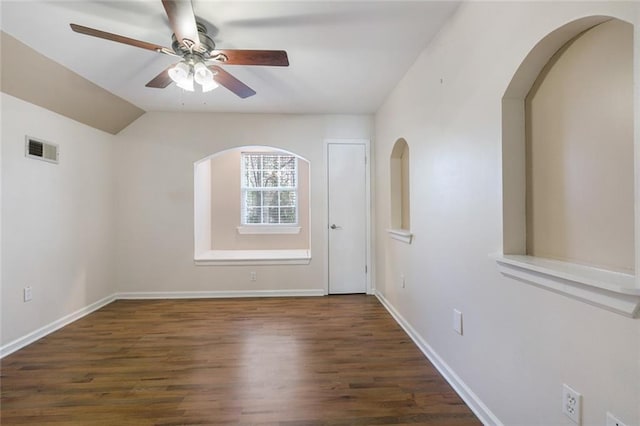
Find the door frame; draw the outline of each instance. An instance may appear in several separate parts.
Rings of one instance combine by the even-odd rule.
[[[367,265],[366,282],[366,294],[370,295],[374,294],[372,277],[373,273],[372,259],[371,206],[371,164],[370,139],[331,139],[324,139],[323,149],[324,173],[324,202],[323,225],[324,240],[326,245],[324,265],[325,283],[325,287],[324,291],[325,295],[329,295],[329,194],[329,183],[328,179],[329,175],[328,150],[330,144],[355,144],[364,145],[366,161],[365,166],[365,186],[366,208],[366,239],[365,248],[366,252],[365,256]]]

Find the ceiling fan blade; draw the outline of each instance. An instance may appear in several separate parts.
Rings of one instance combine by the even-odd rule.
[[[213,57],[218,53],[225,55],[228,59],[223,63],[229,65],[249,65],[272,66],[289,66],[288,57],[286,51],[278,50],[249,50],[227,49],[217,49],[209,55]]]
[[[166,13],[169,19],[170,25],[176,37],[187,49],[199,48],[200,42],[195,17],[191,0],[162,0]]]
[[[234,93],[241,98],[246,98],[254,95],[257,93],[255,91],[227,72],[220,67],[216,65],[210,65],[208,68],[214,72],[214,77],[215,81],[226,88]]]
[[[176,64],[172,64],[160,73],[145,85],[146,87],[155,88],[165,88],[174,81],[169,77],[168,70]]]
[[[73,31],[79,33],[95,37],[117,42],[149,50],[174,56],[178,56],[172,50],[162,46],[147,42],[142,41],[119,35],[83,26],[71,23],[70,26]]]

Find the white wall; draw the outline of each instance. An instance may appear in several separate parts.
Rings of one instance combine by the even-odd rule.
[[[548,33],[570,21],[588,15],[610,15],[635,23],[635,89],[636,120],[639,98],[640,12],[638,3],[548,2],[472,2],[463,4],[438,37],[428,46],[376,114],[376,286],[385,298],[505,425],[574,425],[561,412],[561,386],[565,382],[583,394],[583,425],[605,425],[605,411],[611,411],[628,425],[640,425],[640,321],[611,313],[548,291],[500,276],[489,254],[501,252],[502,236],[501,159],[501,99],[514,73],[533,46]],[[415,241],[409,245],[390,239],[385,231],[389,226],[389,159],[393,143],[403,136],[411,146],[411,227]],[[464,337],[452,330],[452,309],[464,312]],[[406,275],[406,288],[400,287],[399,274]],[[639,136],[636,124],[636,144]]]
[[[113,136],[3,93],[0,98],[2,105],[2,265],[1,308],[2,334],[1,345],[5,345],[38,329],[110,295],[115,277],[113,258],[114,237],[112,175],[111,161]],[[60,145],[60,162],[56,165],[25,157],[25,134]],[[33,288],[33,301],[23,303],[23,287],[28,285]]]
[[[131,292],[247,291],[262,290],[324,290],[326,283],[325,252],[325,168],[322,142],[326,138],[370,138],[372,131],[372,116],[360,116],[174,113],[155,112],[146,114],[118,135],[116,146],[117,239],[118,291]],[[219,151],[246,145],[264,145],[291,151],[309,160],[311,173],[311,247],[312,259],[310,265],[278,266],[195,266],[193,260],[193,202],[194,162]],[[250,271],[257,271],[257,281],[250,282]]]

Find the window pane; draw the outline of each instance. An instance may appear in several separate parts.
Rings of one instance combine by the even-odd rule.
[[[262,180],[261,179],[261,175],[260,171],[251,170],[247,170],[245,171],[244,180],[244,186],[247,187],[259,187],[263,186],[261,184]]]
[[[263,167],[261,167],[265,170],[277,170],[278,166],[278,156],[276,155],[262,155],[263,163]]]
[[[246,196],[245,200],[247,208],[248,207],[258,207],[262,206],[262,192],[258,191],[246,191]]]
[[[263,205],[266,206],[270,206],[277,207],[278,205],[278,191],[264,191],[263,194]]]
[[[246,222],[244,223],[251,224],[258,224],[262,223],[262,217],[261,219],[262,209],[259,207],[250,207],[252,208],[247,208],[246,213]]]
[[[266,223],[276,224],[279,223],[279,209],[276,207],[271,207],[269,208],[265,208],[265,211],[269,212],[268,213]]]
[[[252,154],[245,154],[243,155],[244,161],[244,167],[247,169],[260,169],[261,167],[261,157],[260,155]]]
[[[296,204],[296,192],[294,191],[280,191],[280,205],[281,207],[290,206],[294,207]]]
[[[278,179],[277,172],[273,171],[263,171],[262,176],[263,180],[262,183],[264,187],[277,187],[278,185]]]
[[[280,223],[284,223],[291,224],[296,223],[296,219],[295,208],[291,207],[285,207],[280,209]]]
[[[243,160],[243,164],[244,168],[248,170],[254,168],[252,159],[255,157],[250,154],[243,154],[242,156]]]
[[[295,172],[293,171],[280,171],[279,175],[280,179],[280,186],[283,187],[295,187],[296,185],[295,176]]]
[[[296,162],[296,158],[292,156],[282,156],[281,159],[280,166],[280,170],[295,170]]]

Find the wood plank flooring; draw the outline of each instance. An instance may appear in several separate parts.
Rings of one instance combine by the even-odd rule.
[[[379,425],[479,425],[478,420],[373,296],[353,295],[306,298],[220,299],[117,301],[3,359],[1,363],[1,424],[112,425]]]

